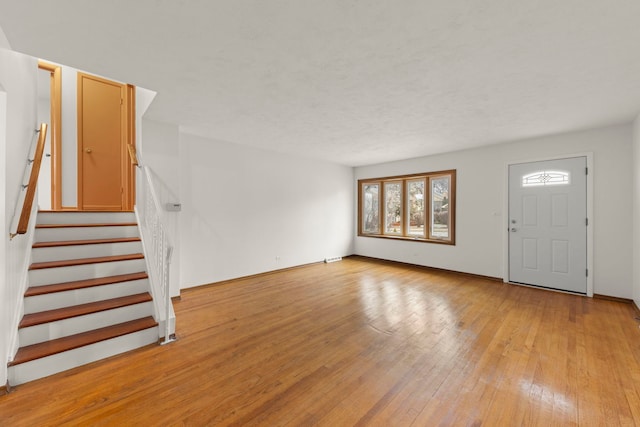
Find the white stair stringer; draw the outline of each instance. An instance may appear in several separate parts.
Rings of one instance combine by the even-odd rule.
[[[157,342],[158,338],[158,326],[88,345],[9,367],[9,383],[13,385],[21,384],[51,375],[135,349]],[[87,377],[87,381],[92,379]]]
[[[131,242],[101,243],[95,244],[80,244],[74,245],[34,248],[32,251],[32,263],[88,258],[130,254],[142,252],[142,245],[140,241],[133,241]]]
[[[149,290],[149,284],[148,279],[140,279],[108,284],[78,289],[25,297],[24,302],[24,314],[29,314],[66,307],[72,305],[78,305],[142,293]]]
[[[32,326],[21,328],[19,331],[19,340],[21,346],[26,346],[89,331],[109,326],[115,323],[120,323],[144,317],[153,315],[153,305],[152,301],[142,303],[88,314]],[[117,322],[113,321],[117,318]]]
[[[92,264],[79,265],[51,268],[38,269],[29,271],[29,280],[30,286],[36,286],[80,280],[111,276],[146,271],[146,265],[143,258],[138,259],[108,262],[103,262]]]

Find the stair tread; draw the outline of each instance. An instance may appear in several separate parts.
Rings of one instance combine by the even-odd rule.
[[[72,290],[76,290],[81,289],[130,281],[149,278],[147,272],[136,272],[138,273],[133,273],[96,278],[45,285],[29,287],[25,293],[25,297],[41,295]]]
[[[62,224],[36,224],[35,228],[43,229],[52,228],[57,228],[92,227],[101,227],[124,226],[135,226],[139,225],[135,222],[112,222],[108,223],[84,223]]]
[[[139,259],[143,259],[144,255],[141,253],[136,253],[134,254],[116,255],[110,256],[74,259],[33,263],[30,265],[29,270],[34,270],[48,268],[64,267],[71,266],[91,264],[98,263],[111,262],[132,260]]]
[[[153,297],[147,292],[132,295],[94,302],[34,313],[24,315],[18,327],[23,328],[61,320],[84,315],[151,301]]]
[[[58,241],[40,242],[34,243],[32,247],[35,249],[40,248],[58,247],[65,246],[87,245],[96,244],[118,243],[137,242],[142,240],[138,237],[125,237],[121,238],[114,238],[98,239],[80,240]]]
[[[19,349],[13,361],[9,362],[8,366],[13,366],[66,351],[114,338],[157,326],[159,324],[150,316],[138,319],[114,325],[48,341],[23,347]]]

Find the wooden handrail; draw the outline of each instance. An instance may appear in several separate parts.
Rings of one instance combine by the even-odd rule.
[[[36,188],[44,151],[47,128],[47,123],[42,123],[40,127],[39,135],[34,155],[32,167],[25,197],[17,228],[16,234],[25,234],[27,231],[32,207],[35,196]]]
[[[138,166],[139,164],[136,153],[136,149],[134,145],[130,144],[128,144],[127,147],[131,162],[134,166]]]

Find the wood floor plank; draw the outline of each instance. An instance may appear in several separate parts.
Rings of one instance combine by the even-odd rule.
[[[355,257],[335,263],[313,265],[278,273],[183,291],[181,300],[175,302],[178,341],[166,346],[151,346],[14,388],[14,392],[0,398],[0,425],[322,425],[422,426],[435,425],[640,425],[640,333],[633,308],[628,304],[531,289],[468,276]]]

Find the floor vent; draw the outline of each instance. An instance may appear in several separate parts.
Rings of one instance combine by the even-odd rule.
[[[342,260],[342,257],[328,257],[330,258],[325,258],[324,261],[326,263],[330,263],[340,261]]]

